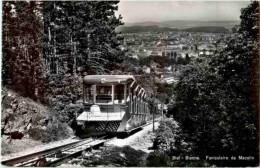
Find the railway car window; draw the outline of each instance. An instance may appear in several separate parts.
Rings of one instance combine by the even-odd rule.
[[[85,91],[84,96],[85,94],[85,103],[92,104],[93,104],[93,96],[94,92],[93,87],[92,85],[87,85],[84,90]]]
[[[133,115],[134,113],[134,109],[135,111],[134,106],[134,95],[132,95],[131,107],[131,111]]]
[[[121,104],[125,103],[124,100],[124,85],[115,85],[115,89],[114,100],[114,104]]]
[[[138,107],[137,109],[138,105],[138,97],[136,95],[135,102],[135,114],[138,114]]]
[[[112,104],[112,87],[110,86],[97,86],[96,89],[96,103],[105,103]]]
[[[132,114],[135,114],[136,113],[135,108],[135,104],[136,96],[134,94],[132,97]]]

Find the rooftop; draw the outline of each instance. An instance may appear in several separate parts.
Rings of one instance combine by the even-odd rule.
[[[83,80],[84,84],[99,84],[103,83],[102,84],[106,83],[113,84],[125,84],[131,81],[135,81],[135,79],[133,75],[89,75],[85,76]]]

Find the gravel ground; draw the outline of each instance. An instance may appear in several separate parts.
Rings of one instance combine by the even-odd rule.
[[[150,124],[142,129],[142,130],[130,136],[123,139],[115,138],[104,144],[104,146],[97,150],[94,150],[90,152],[83,152],[81,156],[77,158],[70,160],[68,163],[60,165],[59,167],[141,167],[146,167],[146,159],[150,152],[154,151],[149,149],[153,145],[152,141],[155,135],[152,131],[152,124]],[[159,125],[159,122],[155,122],[155,129],[157,129]]]
[[[12,159],[10,158],[18,157],[20,156],[45,150],[62,145],[69,144],[69,143],[79,141],[78,139],[72,137],[67,139],[66,139],[49,143],[40,143],[34,147],[28,148],[18,152],[16,151],[13,152],[15,153],[11,153],[7,155],[1,156],[1,160]],[[13,140],[12,145],[19,146],[20,143],[20,148],[26,148],[26,144],[30,143],[31,139],[26,139],[28,140]],[[36,142],[35,144],[37,144]]]
[[[152,140],[153,140],[155,135],[154,134],[152,131],[153,125],[151,124],[142,129],[142,130],[126,138],[122,139],[120,139],[116,138],[110,141],[105,144],[106,146],[110,146],[111,145],[121,147],[125,146],[129,146],[137,150],[141,150],[147,153],[154,151],[147,148],[152,147],[153,143]],[[159,122],[155,122],[155,131],[158,127],[159,125]]]

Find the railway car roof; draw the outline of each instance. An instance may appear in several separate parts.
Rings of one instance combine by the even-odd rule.
[[[84,84],[125,84],[132,81],[135,81],[135,79],[133,75],[88,75],[86,76],[85,76],[83,80]]]

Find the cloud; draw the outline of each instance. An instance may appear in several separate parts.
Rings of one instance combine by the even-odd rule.
[[[245,7],[251,2],[245,1],[160,1],[162,2],[156,1],[121,1],[119,4],[119,10],[116,14],[121,14],[123,17],[123,21],[128,23],[131,22],[136,22],[153,21],[155,22],[173,20],[191,20],[212,21],[227,21],[234,20],[238,21],[240,14],[240,9]]]

